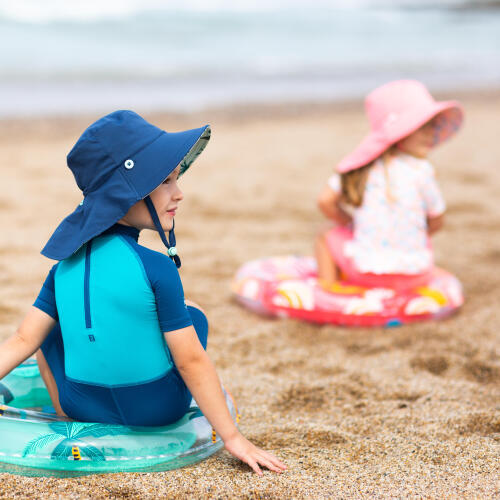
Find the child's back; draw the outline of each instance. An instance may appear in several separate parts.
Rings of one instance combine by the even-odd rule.
[[[376,89],[366,98],[366,108],[372,130],[354,151],[343,159],[337,166],[338,174],[332,176],[319,198],[319,205],[324,214],[340,225],[319,235],[316,242],[319,279],[327,285],[339,278],[340,272],[351,280],[362,282],[364,273],[385,276],[401,275],[405,277],[422,276],[433,268],[433,256],[428,235],[441,227],[445,204],[434,176],[434,169],[427,159],[428,154],[434,146],[451,136],[458,128],[462,120],[462,109],[456,101],[436,102],[421,83],[413,81],[395,81]]]
[[[442,215],[445,210],[445,204],[434,176],[434,169],[426,159],[421,159],[399,152],[378,159],[370,169],[366,180],[362,205],[352,210],[353,226],[353,239],[346,243],[345,253],[354,260],[356,267],[360,272],[382,274],[416,274],[424,271],[433,265],[433,259],[429,244],[427,225],[427,219]],[[330,177],[329,186],[336,192],[341,192],[340,179],[337,175]]]

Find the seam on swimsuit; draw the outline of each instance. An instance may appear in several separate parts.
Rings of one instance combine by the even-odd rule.
[[[73,382],[85,385],[106,388],[108,389],[119,388],[137,386],[146,384],[157,381],[166,376],[172,371],[172,365],[166,372],[160,375],[153,378],[138,382],[131,382],[123,384],[113,384],[109,385],[105,384],[98,384],[98,383],[79,380],[66,375],[67,379]]]

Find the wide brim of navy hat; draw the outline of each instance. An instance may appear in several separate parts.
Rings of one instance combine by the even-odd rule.
[[[84,199],[76,209],[60,223],[41,252],[44,256],[56,260],[62,260],[71,256],[86,243],[112,226],[122,218],[134,204],[143,199],[158,187],[170,174],[180,164],[180,176],[187,170],[207,145],[211,132],[210,125],[199,128],[175,133],[162,132],[150,144],[119,163],[111,174],[102,184],[85,195]]]

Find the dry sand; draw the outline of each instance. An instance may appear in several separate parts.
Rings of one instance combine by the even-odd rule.
[[[211,324],[209,351],[222,379],[235,395],[243,413],[241,428],[244,434],[285,460],[290,470],[279,476],[267,471],[261,479],[225,452],[192,467],[165,473],[105,475],[63,480],[0,475],[0,498],[103,498],[490,498],[499,496],[500,403],[499,320],[500,279],[499,138],[500,93],[463,98],[468,118],[461,134],[432,155],[449,207],[445,229],[435,238],[437,262],[457,274],[464,284],[467,302],[460,314],[442,323],[427,323],[392,329],[350,329],[260,318],[239,307],[231,298],[230,281],[238,266],[247,260],[272,254],[311,253],[313,237],[324,221],[316,209],[315,198],[337,160],[354,146],[366,129],[360,102],[352,105],[251,108],[206,112],[188,116],[148,116],[167,130],[198,126],[210,120],[214,129],[211,144],[182,182],[186,198],[177,217],[178,247],[184,262],[181,272],[187,296],[205,307]],[[36,295],[51,263],[38,253],[62,216],[74,209],[81,197],[65,164],[65,155],[92,118],[0,122],[0,340],[13,332]],[[141,235],[142,242],[161,251],[159,240],[153,233]]]

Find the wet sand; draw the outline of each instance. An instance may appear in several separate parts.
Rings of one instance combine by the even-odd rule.
[[[0,498],[402,498],[491,498],[500,496],[498,457],[500,449],[500,314],[500,210],[497,199],[500,192],[498,121],[500,114],[500,92],[482,96],[464,96],[467,119],[462,133],[432,155],[448,205],[445,229],[434,238],[437,263],[459,276],[465,287],[466,303],[461,313],[441,323],[425,323],[393,329],[350,329],[260,318],[238,306],[231,297],[230,278],[244,261],[268,255],[311,253],[314,235],[324,222],[315,205],[315,198],[338,159],[355,145],[367,129],[360,103],[318,106],[241,107],[182,116],[148,115],[151,120],[170,131],[212,123],[212,141],[181,183],[186,197],[176,218],[178,246],[183,262],[181,273],[187,297],[203,305],[210,320],[209,351],[222,379],[238,400],[242,415],[241,428],[246,436],[275,453],[287,463],[290,470],[279,476],[267,471],[261,479],[224,451],[200,464],[171,472],[148,474],[116,474],[69,479],[31,478],[0,474]],[[82,200],[65,162],[65,156],[84,127],[97,117],[0,122],[0,340],[12,333],[33,301],[52,263],[38,253],[58,222]],[[161,251],[162,245],[153,233],[143,233],[141,242]]]

